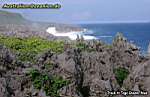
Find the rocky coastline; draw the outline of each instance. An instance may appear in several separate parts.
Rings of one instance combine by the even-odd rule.
[[[149,57],[144,56],[140,55],[140,49],[133,44],[129,43],[126,38],[125,38],[119,33],[115,38],[112,44],[110,45],[97,40],[87,41],[82,40],[84,39],[78,39],[74,42],[63,42],[62,47],[57,46],[62,50],[54,50],[57,48],[52,48],[53,46],[44,51],[41,50],[41,53],[37,53],[34,57],[30,57],[33,61],[27,59],[25,61],[18,58],[18,56],[22,53],[21,41],[25,41],[21,39],[18,40],[20,44],[16,48],[15,40],[12,48],[12,44],[7,45],[7,43],[5,39],[9,39],[10,36],[8,37],[1,36],[0,43],[0,97],[125,97],[124,95],[112,95],[108,94],[108,91],[145,91],[150,92],[149,80],[150,78],[150,61]],[[150,96],[149,94],[145,95],[127,95],[126,97],[148,97]],[[39,41],[34,42],[35,47],[36,49],[36,42],[41,45]],[[23,43],[27,42],[22,42]]]
[[[79,31],[83,28],[62,24],[48,23],[49,24],[44,23],[30,22],[24,19],[21,15],[7,12],[3,11],[0,11],[0,76],[0,97],[150,97],[150,59],[149,55],[146,56],[142,55],[139,48],[135,45],[131,43],[120,33],[118,33],[111,44],[107,44],[99,40],[93,40],[87,41],[82,38],[77,38],[76,40],[72,41],[67,38],[54,37],[45,31],[48,27],[56,27],[57,30],[61,32],[72,31]],[[148,50],[148,55],[150,51]],[[137,93],[142,93],[141,95]],[[132,92],[137,92],[135,93],[131,93]]]

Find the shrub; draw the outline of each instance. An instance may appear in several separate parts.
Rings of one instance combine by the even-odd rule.
[[[70,82],[63,79],[60,77],[56,76],[50,77],[46,74],[41,74],[38,70],[34,69],[32,70],[27,74],[31,77],[33,84],[33,86],[37,89],[43,89],[45,92],[47,96],[56,97],[60,97],[58,91],[60,89],[65,86]]]
[[[129,73],[129,71],[127,69],[123,68],[118,68],[114,70],[115,76],[119,85],[122,86],[123,82],[127,77]]]
[[[113,46],[108,44],[109,45],[105,45],[106,48],[111,49],[113,48]]]
[[[10,37],[0,36],[0,43],[8,47],[9,48],[10,48],[16,52],[17,52],[18,58],[19,60],[23,61],[27,61],[34,62],[34,57],[38,54],[50,49],[54,52],[57,53],[61,53],[63,51],[64,43],[61,41],[50,41],[36,37],[26,38],[23,39],[14,37]]]
[[[77,42],[76,47],[82,50],[84,50],[88,47],[87,46],[85,43],[81,42]]]
[[[78,40],[75,46],[75,47],[83,51],[92,52],[92,51],[96,51],[96,49],[94,48],[89,47],[89,45],[88,45],[82,41],[78,42]]]

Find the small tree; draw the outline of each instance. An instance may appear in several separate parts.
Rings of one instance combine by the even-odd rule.
[[[129,73],[129,71],[127,69],[123,68],[120,67],[120,68],[115,69],[114,71],[116,79],[119,85],[122,86],[123,82],[127,77]]]

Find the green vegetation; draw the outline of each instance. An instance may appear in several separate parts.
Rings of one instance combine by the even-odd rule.
[[[77,42],[76,47],[82,50],[84,50],[89,47],[84,43],[82,42]]]
[[[54,52],[59,53],[61,53],[63,51],[64,43],[61,41],[50,41],[36,37],[27,38],[23,39],[14,37],[8,37],[0,36],[0,44],[2,44],[13,50],[18,53],[18,59],[22,61],[27,61],[34,62],[34,59],[36,55],[50,49]]]
[[[43,65],[45,66],[43,67],[47,68],[51,68],[53,65],[53,63],[49,62]]]
[[[110,44],[106,44],[105,47],[109,49],[112,49],[114,47]]]
[[[77,42],[75,46],[77,48],[83,51],[88,51],[89,52],[96,51],[96,49],[90,47],[85,43],[82,41],[78,42]]]
[[[50,77],[46,74],[41,74],[38,70],[34,69],[32,70],[27,74],[31,77],[33,84],[33,86],[37,89],[43,89],[45,92],[47,96],[56,97],[60,97],[58,91],[60,89],[65,86],[69,84],[69,81],[67,81],[63,79],[60,77],[56,76]]]
[[[129,71],[127,69],[123,68],[118,68],[114,70],[115,75],[118,83],[121,87],[123,83],[123,82],[127,77],[129,73]]]

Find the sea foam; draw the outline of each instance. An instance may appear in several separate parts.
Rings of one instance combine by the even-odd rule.
[[[72,40],[76,40],[79,36],[79,38],[83,37],[85,40],[89,40],[98,39],[94,36],[89,35],[85,35],[83,34],[87,32],[87,31],[85,28],[84,31],[73,31],[67,32],[63,33],[65,32],[61,33],[63,32],[58,32],[55,27],[50,27],[45,31],[48,32],[50,34],[55,35],[53,36],[63,37],[67,37]]]

